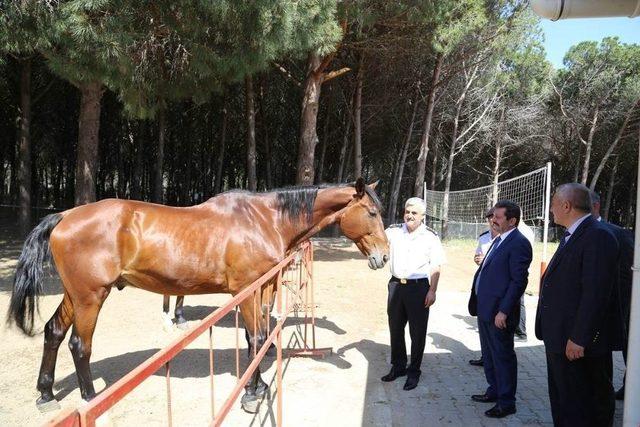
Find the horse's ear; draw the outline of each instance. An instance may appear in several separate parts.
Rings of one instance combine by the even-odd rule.
[[[376,181],[370,184],[368,184],[369,188],[371,188],[372,190],[376,190],[375,189],[379,183],[380,181],[381,180],[376,180]]]
[[[355,184],[356,196],[360,198],[364,196],[365,192],[365,183],[363,177],[358,177]]]

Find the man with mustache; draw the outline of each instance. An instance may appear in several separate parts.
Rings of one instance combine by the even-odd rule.
[[[406,375],[407,379],[403,388],[408,391],[417,387],[421,372],[420,368],[425,345],[429,308],[436,300],[436,291],[440,274],[440,268],[444,261],[444,252],[438,235],[422,223],[425,215],[426,205],[422,198],[412,197],[405,202],[404,223],[390,226],[386,231],[390,246],[390,259],[389,264],[392,276],[388,284],[389,292],[387,306],[390,334],[392,368],[389,373],[380,379],[386,383]],[[404,332],[408,321],[411,339],[411,359],[408,367]]]

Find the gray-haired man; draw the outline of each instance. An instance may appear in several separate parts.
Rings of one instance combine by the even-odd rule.
[[[410,198],[405,202],[404,223],[390,226],[386,231],[390,246],[390,267],[392,276],[388,284],[389,293],[387,307],[389,321],[392,370],[380,379],[386,382],[392,381],[407,374],[407,379],[403,388],[408,391],[416,387],[421,373],[420,369],[425,345],[429,308],[435,301],[441,265],[444,261],[444,253],[440,240],[435,232],[423,224],[426,206],[421,198]],[[409,323],[411,342],[411,359],[408,367],[404,333],[407,322]]]

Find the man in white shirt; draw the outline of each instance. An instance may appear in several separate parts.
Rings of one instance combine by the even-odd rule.
[[[441,242],[436,233],[423,224],[426,206],[422,199],[413,197],[407,200],[405,204],[404,223],[390,226],[386,231],[390,246],[390,260],[389,264],[392,276],[388,284],[389,291],[387,309],[389,321],[392,367],[389,373],[381,378],[385,382],[393,381],[400,376],[408,375],[403,390],[410,390],[416,388],[421,373],[420,369],[425,345],[429,308],[435,301],[441,266],[445,259]],[[411,359],[408,367],[404,333],[407,322],[409,323],[411,342]]]

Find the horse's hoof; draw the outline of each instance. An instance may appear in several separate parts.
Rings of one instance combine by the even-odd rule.
[[[59,403],[55,400],[41,397],[36,401],[36,405],[38,409],[41,413],[44,413],[59,410],[61,407]]]
[[[243,410],[249,413],[254,414],[258,412],[259,407],[261,399],[255,395],[250,395],[245,393],[241,399],[241,405]]]
[[[277,350],[276,346],[272,343],[271,343],[266,353],[267,356],[271,356],[272,357],[277,355]]]
[[[163,328],[166,332],[170,332],[173,328],[173,322],[171,318],[167,313],[163,313],[162,316],[162,320]]]
[[[262,398],[269,392],[269,388],[267,384],[263,381],[261,379],[257,386],[255,391],[256,395],[258,398]]]
[[[177,328],[184,330],[188,329],[188,323],[187,321],[183,319],[182,321],[180,320],[179,319],[176,323]]]

